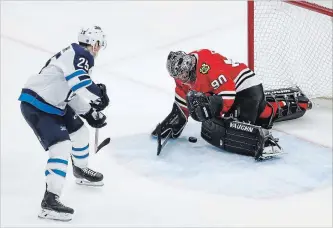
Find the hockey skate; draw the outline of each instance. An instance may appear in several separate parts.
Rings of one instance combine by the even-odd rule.
[[[263,149],[258,152],[255,156],[255,160],[259,161],[275,157],[285,153],[282,148],[278,143],[279,140],[271,135],[268,135],[265,142],[264,147]]]
[[[104,184],[102,180],[103,180],[103,175],[100,173],[90,169],[88,167],[82,168],[80,168],[76,166],[73,163],[73,173],[76,179],[76,183],[81,185],[96,186],[103,186]]]
[[[41,205],[42,208],[40,213],[38,216],[39,218],[56,220],[63,221],[68,221],[72,220],[72,216],[74,212],[74,210],[73,209],[62,204],[59,200],[59,196],[46,190]]]

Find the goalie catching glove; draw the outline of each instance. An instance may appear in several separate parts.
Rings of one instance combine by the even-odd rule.
[[[189,112],[191,117],[195,120],[201,122],[205,122],[203,121],[209,120],[220,115],[220,112],[223,106],[223,101],[222,97],[217,95],[207,96],[204,93],[195,91],[189,91],[186,96],[186,99]]]
[[[173,138],[178,138],[183,130],[187,122],[187,117],[183,111],[179,106],[178,104],[174,103],[173,106],[171,113],[162,121],[161,126],[161,138],[165,138],[171,130],[172,133],[171,136]],[[157,128],[155,128],[155,129],[152,133],[153,136],[157,137]]]

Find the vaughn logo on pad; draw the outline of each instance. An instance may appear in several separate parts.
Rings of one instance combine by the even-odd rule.
[[[233,122],[231,122],[230,125],[231,128],[234,128],[240,130],[249,132],[253,132],[254,128],[247,125],[242,124]]]
[[[292,91],[288,89],[281,89],[283,90],[279,90],[265,91],[264,93],[265,95],[274,94],[280,94],[291,93]]]

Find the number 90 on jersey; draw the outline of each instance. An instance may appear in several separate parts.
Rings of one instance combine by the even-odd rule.
[[[211,82],[211,86],[215,89],[219,88],[220,86],[227,82],[227,80],[225,76],[223,75],[219,75],[219,77]]]

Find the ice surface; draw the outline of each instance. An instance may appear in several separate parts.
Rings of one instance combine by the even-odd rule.
[[[170,226],[254,226],[258,227],[275,226],[332,226],[332,108],[320,102],[302,118],[294,121],[276,124],[274,134],[280,138],[281,144],[288,153],[280,158],[258,164],[251,158],[219,151],[208,145],[199,137],[199,124],[191,120],[179,141],[173,141],[165,147],[160,157],[156,157],[156,142],[149,137],[151,131],[166,115],[171,110],[174,86],[165,69],[165,59],[168,52],[180,48],[186,51],[203,48],[212,48],[240,61],[246,61],[246,3],[241,2],[113,2],[86,2],[1,2],[1,226],[46,227],[82,227],[139,226],[143,227]],[[93,77],[96,81],[106,83],[110,94],[111,104],[107,111],[108,125],[100,131],[100,139],[111,137],[111,143],[97,154],[90,155],[90,166],[105,175],[105,186],[101,188],[89,188],[75,185],[70,167],[62,201],[75,209],[73,221],[66,223],[38,220],[37,215],[44,190],[44,169],[48,158],[31,130],[22,117],[17,99],[27,77],[31,74],[39,71],[49,57],[76,39],[77,28],[86,23],[99,23],[108,34],[108,47],[99,57]],[[198,136],[198,143],[192,144],[187,141],[187,136]],[[91,129],[91,141],[95,131]]]

